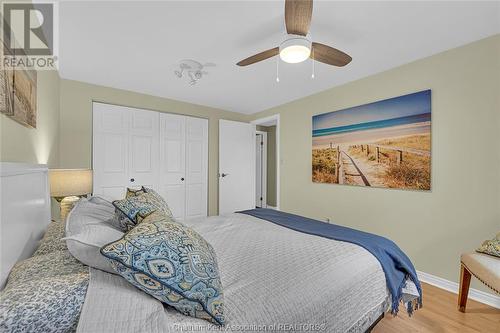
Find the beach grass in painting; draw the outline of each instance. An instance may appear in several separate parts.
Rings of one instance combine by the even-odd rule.
[[[312,178],[314,182],[404,189],[431,190],[431,90],[419,92],[347,109],[313,116],[312,147]]]

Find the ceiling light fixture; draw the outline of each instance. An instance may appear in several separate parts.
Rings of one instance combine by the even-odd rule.
[[[289,37],[280,45],[279,50],[279,54],[282,61],[289,63],[299,63],[304,61],[310,57],[311,51],[311,41],[305,37],[297,35],[289,35]]]
[[[208,67],[214,67],[217,65],[213,63],[207,63],[203,64],[197,61],[190,59],[185,59],[180,61],[179,65],[179,69],[175,70],[174,73],[179,79],[186,75],[189,79],[189,85],[194,85],[204,76],[209,74],[205,69]]]

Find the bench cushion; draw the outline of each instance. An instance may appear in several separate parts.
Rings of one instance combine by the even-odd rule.
[[[496,257],[490,255],[478,253],[469,253],[465,254],[462,254],[461,259],[462,264],[467,268],[470,273],[471,273],[485,284],[496,292],[500,294],[500,259]]]

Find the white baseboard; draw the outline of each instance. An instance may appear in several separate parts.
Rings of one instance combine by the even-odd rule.
[[[421,271],[417,271],[418,278],[421,281],[456,294],[458,294],[459,287],[458,283],[441,278]],[[471,288],[470,287],[468,297],[474,300],[488,305],[500,309],[500,296],[498,296],[475,289]]]
[[[277,207],[272,206],[268,205],[267,204],[267,208],[270,209],[277,210]]]

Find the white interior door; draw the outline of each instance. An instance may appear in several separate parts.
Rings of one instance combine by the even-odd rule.
[[[187,117],[186,120],[186,175],[185,179],[186,203],[186,218],[190,218],[207,216],[207,192],[208,186],[207,182],[208,172],[208,120],[199,118]]]
[[[262,193],[262,148],[263,148],[262,144],[263,140],[262,138],[262,134],[256,134],[256,186],[255,197],[256,203],[256,207],[261,207],[262,209],[262,198],[263,200]]]
[[[230,213],[235,211],[255,208],[255,125],[246,123],[224,120],[219,120],[219,214]]]
[[[113,105],[98,103],[93,103],[93,168],[94,186],[93,191],[94,195],[98,195],[110,200],[120,199],[124,197],[129,179],[129,132],[130,113],[121,107]]]
[[[183,219],[185,214],[185,172],[186,118],[185,116],[161,113],[160,117],[160,184],[159,193],[164,197],[176,219]]]
[[[129,169],[129,187],[138,188],[144,186],[158,190],[157,184],[159,169],[159,159],[158,155],[159,149],[159,113],[157,112],[130,108],[130,116],[129,139],[130,148]]]

